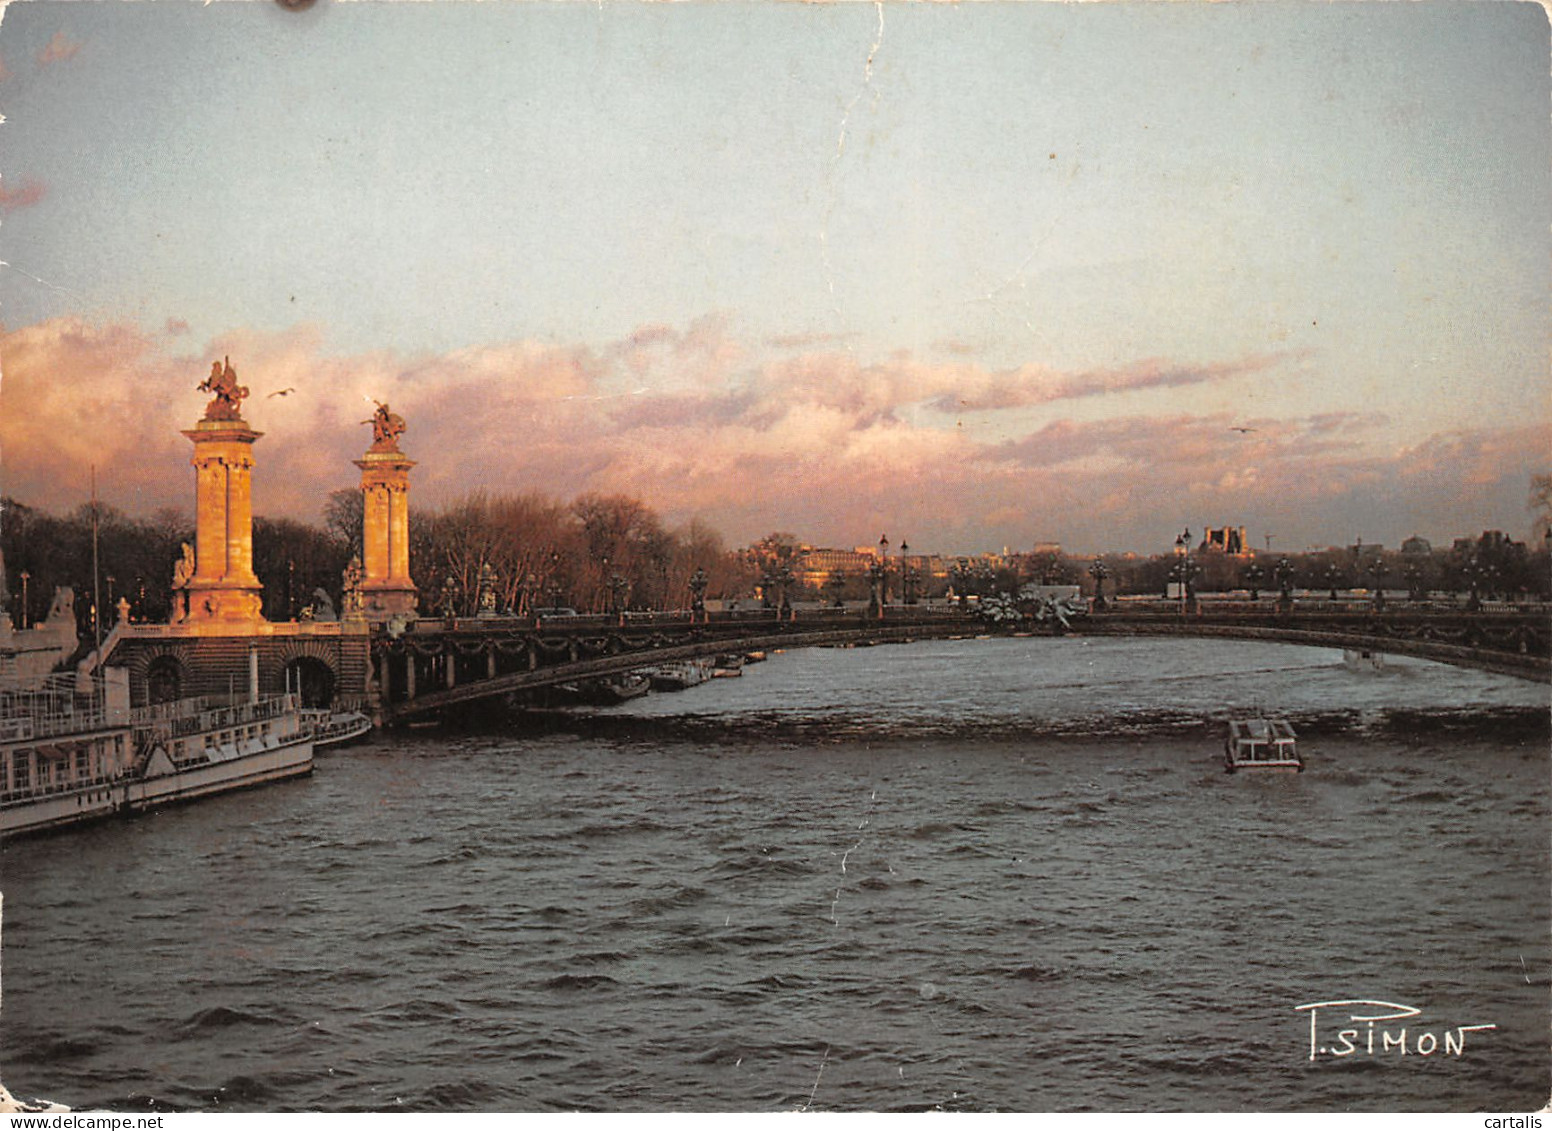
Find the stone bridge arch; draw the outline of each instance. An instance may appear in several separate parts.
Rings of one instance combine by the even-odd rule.
[[[300,695],[304,707],[331,707],[339,692],[341,680],[337,651],[326,642],[312,640],[290,641],[278,649],[275,658],[279,685]]]
[[[191,683],[192,650],[187,644],[169,643],[135,651],[127,664],[133,706],[144,706],[177,700],[188,694]]]

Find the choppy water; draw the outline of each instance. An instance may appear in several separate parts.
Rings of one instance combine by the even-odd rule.
[[[118,1109],[951,1110],[1528,1109],[1547,1101],[1552,880],[1546,688],[1417,662],[1355,675],[1328,651],[1248,644],[1067,639],[951,642],[782,654],[734,679],[525,734],[415,735],[321,755],[314,778],[0,849],[6,915],[0,1076],[14,1092]],[[1411,1034],[1482,1023],[1462,1054],[1310,1056],[1308,1017],[1294,1005],[1353,997],[1419,1006]],[[1263,779],[1220,772],[1221,718],[1250,710],[1289,715],[1299,727],[1308,773]]]

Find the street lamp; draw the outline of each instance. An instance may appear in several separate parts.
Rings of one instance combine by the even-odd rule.
[[[959,609],[963,612],[968,606],[968,590],[971,574],[968,559],[959,557],[951,570],[953,585],[958,598]]]
[[[31,575],[27,570],[22,570],[20,574],[23,589],[22,614],[22,623],[21,627],[26,630],[29,626],[28,582]]]
[[[1252,562],[1244,571],[1242,576],[1250,591],[1250,598],[1253,603],[1259,600],[1260,587],[1266,576],[1266,571],[1260,564]]]
[[[1095,610],[1102,610],[1106,608],[1106,601],[1103,591],[1103,583],[1110,575],[1110,569],[1097,557],[1088,571],[1095,584],[1095,594],[1093,606]]]
[[[900,562],[902,603],[906,605],[914,605],[916,601],[915,584],[916,578],[914,569],[908,560],[909,548],[907,541],[902,540],[900,548]]]
[[[693,622],[697,616],[704,616],[705,611],[704,594],[708,584],[708,576],[703,568],[697,566],[689,582],[692,595],[691,609]]]
[[[1330,591],[1330,600],[1334,601],[1338,599],[1337,589],[1343,580],[1341,571],[1335,562],[1331,562],[1326,569],[1326,581]]]
[[[1190,557],[1190,531],[1187,527],[1175,541],[1176,567],[1178,575],[1178,591],[1181,613],[1183,617],[1187,610],[1187,593],[1189,581]]]
[[[889,542],[886,536],[881,536],[879,543],[879,555],[880,577],[879,600],[881,610],[888,603],[887,580],[887,563],[889,548]]]
[[[1375,557],[1367,567],[1367,573],[1372,577],[1374,592],[1373,604],[1376,610],[1384,610],[1385,600],[1383,585],[1387,570],[1381,558]]]
[[[1274,579],[1279,589],[1280,596],[1279,604],[1281,612],[1291,612],[1293,605],[1293,590],[1294,568],[1290,560],[1286,557],[1281,557],[1274,567]]]

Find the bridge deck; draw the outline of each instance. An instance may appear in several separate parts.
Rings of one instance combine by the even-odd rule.
[[[578,680],[594,679],[670,662],[733,652],[977,635],[991,631],[981,619],[950,608],[896,608],[881,618],[858,611],[804,610],[793,619],[779,619],[772,610],[694,618],[686,614],[628,617],[579,617],[536,621],[499,618],[420,622],[399,637],[379,636],[375,642],[384,721],[402,721],[466,703]],[[1201,636],[1386,652],[1552,683],[1552,661],[1548,657],[1549,618],[1538,610],[1463,611],[1427,609],[1317,606],[1283,613],[1274,604],[1246,602],[1184,613],[1172,605],[1124,606],[1080,617],[1067,629],[1054,619],[1018,627],[1054,634]]]

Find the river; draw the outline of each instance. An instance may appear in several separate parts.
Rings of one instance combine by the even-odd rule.
[[[599,712],[547,716],[501,732],[396,734],[320,755],[312,778],[0,847],[5,916],[0,1076],[15,1093],[119,1110],[956,1111],[1041,1110],[1536,1110],[1552,1092],[1548,1026],[1552,931],[1552,837],[1547,688],[1413,660],[1353,673],[1329,650],[1235,642],[1064,637],[941,642],[781,653],[733,678]],[[1278,714],[1298,726],[1307,773],[1260,777],[1221,770],[1223,719],[1248,712]]]

